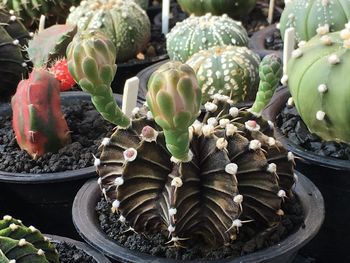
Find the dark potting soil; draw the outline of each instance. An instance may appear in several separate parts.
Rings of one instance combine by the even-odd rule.
[[[32,173],[36,174],[41,173],[60,172],[70,170],[74,170],[92,166],[94,161],[92,154],[96,154],[102,139],[110,135],[114,126],[103,119],[100,115],[94,108],[91,102],[81,101],[77,101],[68,107],[62,106],[63,113],[64,113],[71,132],[72,143],[60,149],[58,153],[48,153],[34,161],[26,152],[21,150],[16,142],[11,123],[12,116],[0,116],[0,171],[19,173]]]
[[[291,107],[286,105],[282,111],[277,117],[277,124],[280,129],[284,135],[288,137],[293,143],[302,147],[307,150],[315,153],[319,155],[327,157],[331,157],[343,160],[350,160],[350,146],[346,144],[332,141],[324,141],[316,135],[310,133],[307,127],[297,112],[295,107]]]
[[[273,32],[273,33],[266,36],[265,39],[264,44],[265,42],[265,48],[268,50],[283,50],[283,41],[281,35],[280,30],[276,28]]]
[[[282,207],[285,214],[282,218],[281,222],[275,226],[260,232],[247,224],[241,228],[237,240],[227,246],[222,247],[211,251],[201,249],[198,240],[193,241],[190,243],[186,243],[187,248],[175,248],[165,244],[169,240],[162,233],[143,235],[130,230],[128,226],[122,224],[118,221],[118,217],[110,211],[111,205],[101,197],[101,201],[97,204],[96,209],[101,228],[108,236],[116,241],[120,245],[130,249],[160,257],[164,257],[182,260],[209,259],[212,260],[231,257],[238,257],[276,244],[292,233],[296,231],[299,227],[303,226],[304,217],[301,205],[296,198],[286,200]]]
[[[69,243],[63,242],[55,243],[54,241],[53,245],[54,244],[57,250],[59,255],[60,263],[97,263],[97,261],[87,254],[82,250],[78,248],[74,245]]]

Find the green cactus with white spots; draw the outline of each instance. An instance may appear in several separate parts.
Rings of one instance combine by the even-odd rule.
[[[249,41],[247,33],[241,23],[232,19],[226,15],[218,16],[213,16],[209,13],[204,16],[198,17],[192,16],[177,24],[167,36],[167,49],[170,59],[185,62],[194,54],[202,50],[210,49],[210,47],[227,45],[242,46],[247,46]]]
[[[69,71],[74,79],[80,86],[83,90],[91,94],[91,99],[96,108],[106,120],[117,125],[126,127],[130,124],[130,120],[124,115],[116,103],[111,87],[112,82],[116,73],[117,67],[115,63],[116,55],[116,50],[113,44],[102,32],[96,31],[85,31],[75,36],[73,40],[69,45],[67,49],[67,61]]]
[[[2,220],[0,220],[0,263],[12,263],[16,262],[27,263],[59,263],[59,257],[55,248],[49,241],[48,239],[41,234],[41,232],[32,226],[28,227],[24,226],[21,221],[13,219],[11,216],[4,216]]]
[[[310,131],[316,134],[325,140],[333,140],[348,143],[350,143],[350,111],[347,111],[350,95],[350,85],[349,72],[350,62],[349,58],[350,52],[350,22],[342,31],[330,33],[322,36],[316,36],[293,52],[287,68],[287,75],[283,79],[287,81],[291,93],[297,110]]]

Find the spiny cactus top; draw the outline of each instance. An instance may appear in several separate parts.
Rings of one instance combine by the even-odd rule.
[[[258,71],[260,60],[259,56],[257,54],[245,47],[229,46],[224,46],[220,47],[213,47],[207,50],[203,50],[193,55],[186,63],[194,69],[197,75],[197,78],[203,94],[202,99],[203,102],[210,100],[211,96],[217,93],[229,96],[233,101],[235,103],[245,101],[253,101],[257,91],[259,80]]]
[[[281,32],[283,37],[286,29],[290,27],[294,27],[296,31],[296,37],[298,42],[303,41],[307,41],[317,34],[321,34],[341,30],[350,19],[350,0],[336,0],[338,1],[330,0],[285,0],[286,6],[281,16],[280,25]]]
[[[48,239],[41,234],[39,230],[32,226],[28,227],[24,226],[20,220],[16,220],[9,216],[4,216],[2,220],[0,220],[0,263],[5,263],[59,263],[59,257],[55,248],[49,241]]]
[[[287,75],[282,80],[287,81],[297,109],[301,117],[311,132],[315,133],[325,140],[336,140],[350,143],[350,109],[348,112],[350,93],[350,77],[349,73],[350,63],[349,57],[350,53],[350,24],[349,22],[344,30],[315,37],[292,53],[292,58],[288,64]]]
[[[209,13],[204,16],[198,17],[192,16],[177,24],[167,36],[167,49],[169,57],[173,60],[184,62],[194,54],[201,50],[205,50],[211,47],[216,46],[229,45],[244,46],[248,46],[248,36],[246,31],[240,22],[235,21],[226,15],[218,16],[213,16]]]
[[[143,9],[133,1],[117,0],[91,0],[87,1],[82,1],[78,7],[71,8],[71,12],[67,20],[67,23],[72,24],[77,24],[80,31],[87,30],[100,30],[106,34],[113,42],[117,51],[117,61],[122,62],[135,57],[138,53],[143,51],[149,41],[151,34],[149,18]]]
[[[242,16],[248,14],[254,8],[256,4],[256,0],[198,0],[178,0],[179,4],[184,11],[189,14],[194,14],[197,16],[201,16],[207,13],[211,13],[214,15],[220,15],[227,14],[232,17]]]

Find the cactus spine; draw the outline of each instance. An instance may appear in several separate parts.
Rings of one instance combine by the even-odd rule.
[[[194,54],[201,50],[209,49],[210,47],[227,45],[244,46],[248,46],[248,36],[246,31],[239,21],[238,23],[226,15],[218,16],[213,16],[210,14],[206,14],[205,16],[199,17],[192,16],[177,24],[167,36],[167,49],[170,59],[184,62]]]
[[[193,68],[196,73],[198,81],[203,93],[202,100],[203,102],[207,102],[213,95],[217,93],[228,96],[232,99],[234,103],[246,101],[252,101],[255,97],[259,80],[258,71],[260,60],[259,56],[252,51],[245,47],[227,46],[220,47],[213,47],[207,50],[203,50],[193,55],[186,63]]]
[[[17,142],[21,149],[25,150],[35,159],[43,155],[47,152],[56,152],[62,147],[70,142],[70,134],[67,124],[61,111],[60,98],[60,83],[56,80],[52,74],[42,69],[34,69],[30,75],[29,79],[23,80],[19,83],[16,93],[12,99],[13,123],[13,129],[15,133]]]

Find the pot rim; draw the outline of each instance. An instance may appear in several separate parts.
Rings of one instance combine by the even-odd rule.
[[[101,192],[96,180],[91,179],[80,189],[75,198],[72,211],[73,222],[77,231],[84,240],[92,246],[110,258],[124,262],[144,262],[149,263],[153,262],[164,263],[168,263],[185,262],[189,263],[198,261],[182,261],[152,256],[148,254],[130,250],[117,244],[114,240],[108,237],[99,226],[95,208],[96,204],[99,200]],[[281,242],[275,245],[248,255],[233,259],[229,258],[211,261],[199,261],[204,263],[253,263],[266,262],[271,259],[281,257],[292,252],[296,252],[316,235],[324,221],[325,213],[323,197],[318,189],[310,180],[298,172],[296,172],[299,178],[294,190],[300,201],[303,207],[305,215],[304,223],[307,227],[306,229],[301,226],[298,230],[290,235]]]

